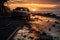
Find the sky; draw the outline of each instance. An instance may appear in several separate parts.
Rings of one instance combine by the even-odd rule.
[[[8,4],[9,2],[10,4],[9,5],[12,10],[12,8],[16,8],[18,5],[18,7],[20,6],[23,7],[21,6],[26,7],[30,8],[30,10],[43,11],[60,11],[60,0],[9,0]],[[12,3],[12,4],[11,5],[11,3]],[[12,7],[12,5],[13,5],[13,6]]]
[[[59,4],[60,2],[60,0],[21,0],[23,1],[31,3],[43,3],[41,4],[46,3],[49,4],[47,3],[54,4]]]

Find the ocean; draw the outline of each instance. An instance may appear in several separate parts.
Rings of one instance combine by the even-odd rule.
[[[41,14],[50,13],[57,15],[55,16],[60,16],[60,11],[37,11],[33,13],[43,13]]]

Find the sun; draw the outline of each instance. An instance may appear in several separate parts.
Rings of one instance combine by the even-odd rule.
[[[32,9],[32,11],[36,11],[36,9]]]

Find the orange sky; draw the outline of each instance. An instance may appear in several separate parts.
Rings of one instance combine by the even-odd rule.
[[[36,11],[43,11],[44,10],[44,11],[51,11],[51,10],[55,10],[56,11],[57,10],[57,11],[60,11],[60,8],[59,8],[60,7],[59,3],[60,4],[57,0],[54,1],[54,0],[49,0],[49,1],[46,0],[11,0],[7,2],[8,5],[5,4],[7,6],[10,7],[11,10],[17,7],[28,7],[31,11],[36,10]],[[50,1],[50,2],[49,2]],[[53,1],[53,2],[52,1]],[[57,1],[57,2],[56,1]],[[49,3],[48,3],[49,2]]]

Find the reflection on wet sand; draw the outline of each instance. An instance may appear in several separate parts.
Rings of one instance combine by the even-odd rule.
[[[37,16],[37,15],[33,16],[31,15],[31,21],[29,21],[30,24],[31,25],[31,29],[29,30],[29,28],[25,27],[23,29],[21,29],[17,32],[17,34],[15,35],[14,39],[16,39],[17,37],[22,40],[24,38],[24,40],[39,40],[42,39],[42,40],[49,40],[49,38],[51,38],[51,40],[53,39],[51,38],[52,35],[53,37],[60,37],[58,36],[59,32],[55,32],[60,29],[60,28],[58,28],[58,26],[56,24],[58,24],[60,26],[60,21],[57,20],[57,19],[54,18],[50,18],[51,17]],[[54,28],[52,27],[52,25],[54,26],[53,24],[55,24],[57,26]],[[25,35],[26,37],[23,37],[18,35]],[[49,34],[50,36],[48,36]],[[21,32],[23,32],[21,33]],[[22,34],[23,33],[23,34]],[[22,37],[22,38],[21,38]]]

